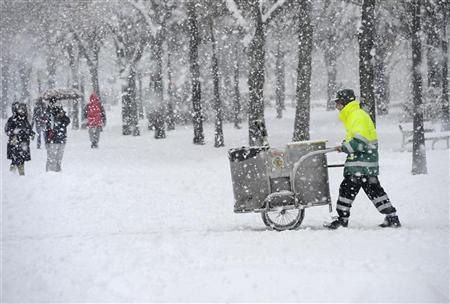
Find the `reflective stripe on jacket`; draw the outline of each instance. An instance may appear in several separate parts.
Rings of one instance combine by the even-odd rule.
[[[355,100],[349,103],[341,110],[339,115],[346,129],[346,137],[342,147],[344,152],[348,154],[344,170],[344,176],[351,175],[357,175],[376,176],[379,174],[378,153],[377,133],[373,122],[368,114],[360,108],[359,102]]]

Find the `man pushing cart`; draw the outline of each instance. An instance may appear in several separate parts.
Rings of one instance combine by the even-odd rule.
[[[279,149],[270,147],[266,145],[257,147],[243,147],[229,150],[229,157],[235,202],[234,212],[239,213],[256,212],[262,214],[262,219],[266,226],[278,231],[296,229],[301,225],[306,208],[327,205],[332,212],[328,175],[328,167],[336,167],[327,165],[326,153],[335,151],[348,153],[344,169],[344,180],[341,184],[336,208],[338,215],[332,222],[323,224],[327,229],[336,229],[340,227],[347,227],[352,203],[357,194],[362,187],[379,212],[385,215],[385,220],[379,227],[392,227],[396,228],[401,226],[395,209],[381,186],[377,177],[378,173],[378,147],[376,131],[373,123],[368,114],[361,110],[352,90],[345,89],[337,92],[336,105],[347,131],[346,138],[341,146],[326,149],[326,140],[294,142],[287,144],[285,148]],[[267,133],[262,129],[263,134]]]

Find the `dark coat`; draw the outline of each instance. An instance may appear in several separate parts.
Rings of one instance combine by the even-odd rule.
[[[5,131],[8,137],[9,137],[7,145],[7,158],[12,160],[18,164],[27,161],[31,160],[30,149],[30,138],[34,136],[35,132],[33,132],[32,128],[26,116],[27,115],[22,116],[15,114],[7,120],[5,127]]]
[[[37,130],[41,128],[45,128],[50,118],[50,113],[48,113],[48,109],[44,102],[42,101],[37,101],[35,105],[33,112],[32,123],[35,124]]]
[[[69,118],[64,111],[62,111],[63,115],[58,115],[58,113],[54,111],[48,111],[52,113],[51,118],[47,124],[45,135],[46,143],[56,143],[60,144],[62,143],[66,143],[67,133],[67,127],[71,122]]]

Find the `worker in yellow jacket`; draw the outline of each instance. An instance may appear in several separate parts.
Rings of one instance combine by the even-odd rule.
[[[344,168],[344,179],[341,184],[339,190],[339,196],[336,209],[339,217],[325,226],[331,229],[336,229],[339,227],[347,227],[352,204],[361,187],[367,195],[379,212],[385,215],[385,221],[379,226],[384,227],[400,227],[401,225],[395,209],[384,190],[381,186],[378,178],[379,170],[377,133],[373,122],[370,117],[365,111],[361,109],[359,104],[352,89],[344,89],[337,92],[336,99],[336,108],[340,111],[339,115],[346,129],[346,137],[342,145],[337,147],[336,150],[346,153],[347,157]]]

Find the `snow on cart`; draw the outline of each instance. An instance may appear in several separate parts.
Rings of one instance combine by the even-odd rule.
[[[279,231],[299,228],[302,222],[306,208],[311,207],[328,205],[331,213],[331,200],[329,187],[328,168],[326,153],[336,151],[335,148],[326,148],[326,140],[291,142],[284,149],[272,148],[268,146],[246,147],[231,149],[228,154],[229,158],[235,202],[234,207],[234,213],[245,213],[252,212],[261,213],[262,219],[266,226]]]

